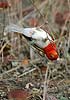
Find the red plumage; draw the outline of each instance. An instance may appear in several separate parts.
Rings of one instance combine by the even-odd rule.
[[[43,48],[44,52],[48,58],[48,59],[53,60],[57,60],[58,56],[58,54],[56,48],[56,44],[54,43],[49,43],[51,44],[47,44],[49,45]]]

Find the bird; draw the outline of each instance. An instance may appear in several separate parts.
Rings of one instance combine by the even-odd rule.
[[[55,43],[51,36],[50,36],[48,32],[45,32],[42,28],[38,27],[35,27],[31,28],[33,27],[24,28],[14,24],[9,24],[11,25],[7,25],[5,28],[4,35],[7,35],[7,33],[11,33],[12,35],[12,32],[17,33],[18,33],[23,36],[29,41],[27,42],[30,42],[32,46],[33,46],[37,49],[41,50],[46,56],[49,60],[54,61],[52,60],[57,60],[58,56],[57,48]]]

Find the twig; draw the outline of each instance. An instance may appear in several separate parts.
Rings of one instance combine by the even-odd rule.
[[[44,85],[44,89],[43,96],[43,100],[46,100],[46,97],[48,85],[49,80],[46,78],[48,77],[49,65],[46,70],[45,78]],[[47,98],[48,100],[48,95]],[[47,86],[46,87],[46,85],[47,85]]]
[[[35,10],[31,12],[19,21],[17,22],[20,23],[21,23],[33,14],[34,15],[36,11],[37,10]],[[46,0],[43,2],[39,5],[38,4],[38,8],[39,10],[43,8],[43,6],[44,6],[48,3],[47,0]]]

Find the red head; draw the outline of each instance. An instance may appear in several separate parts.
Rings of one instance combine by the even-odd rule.
[[[58,53],[57,52],[55,43],[49,43],[48,46],[47,46],[43,48],[44,52],[48,58],[48,59],[53,60],[57,60],[58,56]]]

